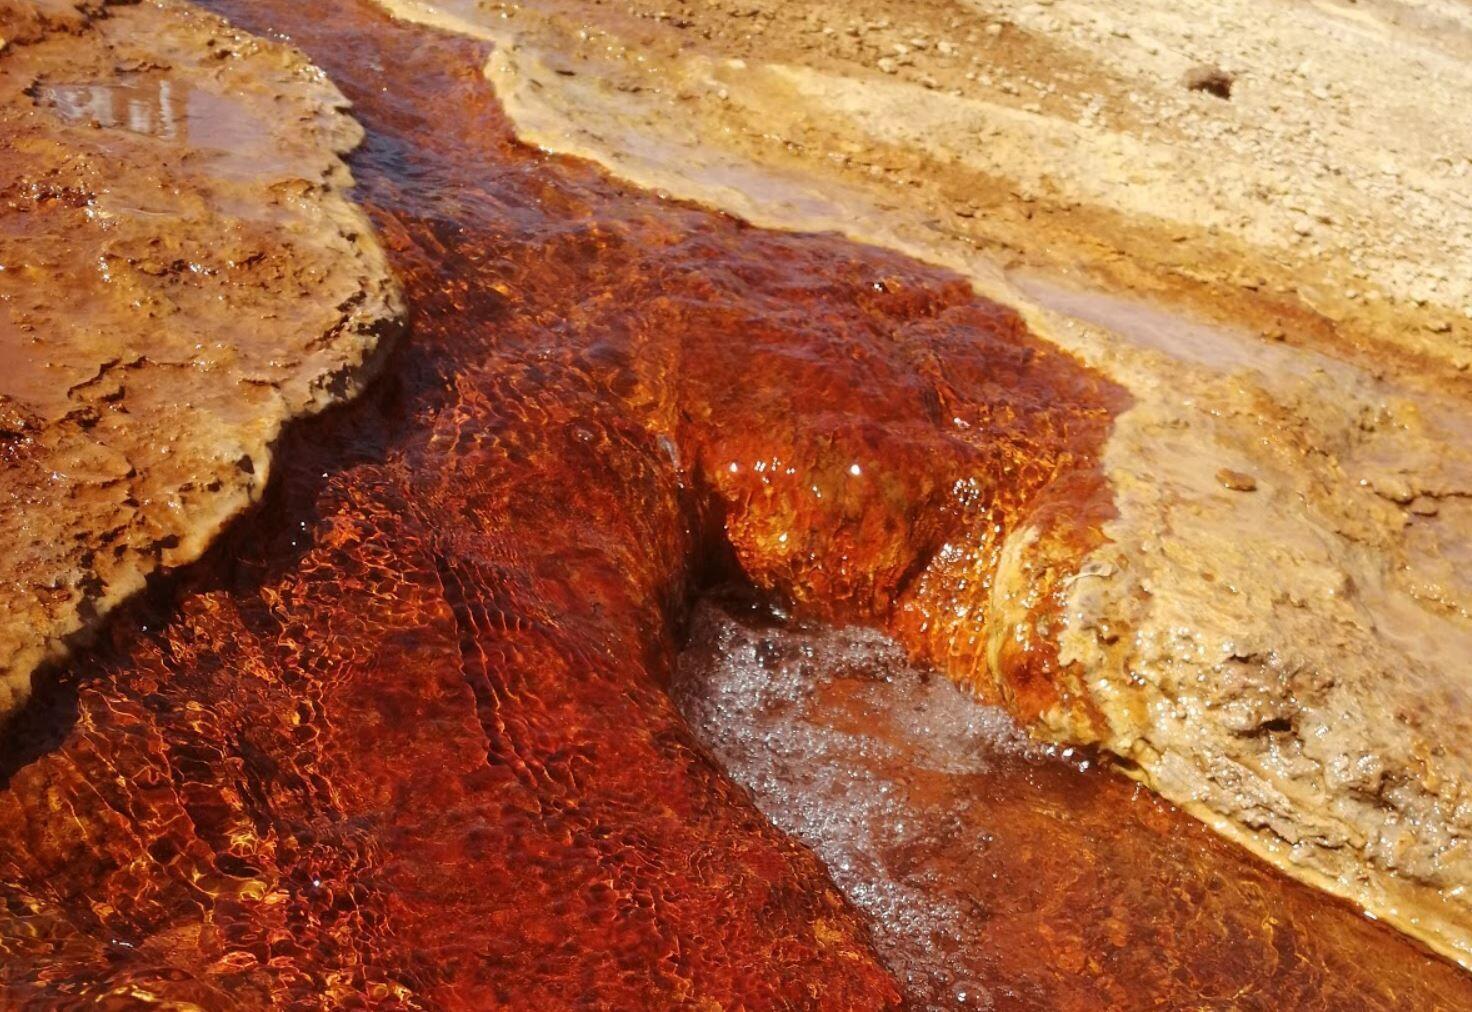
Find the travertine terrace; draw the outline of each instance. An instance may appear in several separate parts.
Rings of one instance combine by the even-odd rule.
[[[155,571],[189,562],[260,493],[271,467],[273,446],[285,422],[355,394],[374,370],[402,313],[395,284],[365,218],[344,196],[352,180],[341,158],[361,137],[336,89],[289,47],[246,36],[189,4],[160,0],[137,4],[7,0],[0,11],[0,400],[0,716],[26,698],[36,666],[58,657]]]

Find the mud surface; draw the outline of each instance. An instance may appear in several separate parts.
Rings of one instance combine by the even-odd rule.
[[[898,643],[874,632],[782,622],[746,601],[728,599],[698,610],[689,649],[682,655],[671,693],[696,733],[777,826],[815,849],[845,895],[874,920],[875,945],[915,1009],[1013,1008],[1452,1009],[1472,999],[1472,984],[1454,966],[1426,962],[1387,930],[1305,886],[1292,884],[1105,766],[1089,751],[1033,743],[1003,710],[979,705],[947,678],[912,666]]]
[[[1015,636],[1059,642],[1063,663],[1047,670],[1056,693],[1014,692],[1005,657],[948,657],[945,672],[1008,704],[1043,736],[1105,745],[1156,790],[1302,879],[1341,894],[1472,966],[1472,585],[1460,563],[1472,541],[1468,287],[1451,265],[1467,259],[1469,236],[1465,3],[1292,4],[1245,0],[1184,13],[1178,4],[919,2],[865,7],[822,2],[634,4],[391,0],[398,14],[499,43],[485,68],[526,141],[599,160],[624,177],[776,227],[831,229],[955,268],[985,294],[1017,308],[1032,329],[1126,388],[1133,405],[1117,419],[1102,457],[1116,512],[1053,620],[991,618],[996,650]],[[1001,557],[1026,554],[1023,531]],[[1027,579],[998,584],[1021,596]]]
[[[373,370],[403,310],[386,264],[364,217],[343,196],[352,179],[339,156],[355,145],[361,132],[340,110],[345,100],[305,60],[285,47],[248,37],[187,4],[165,0],[129,5],[11,0],[0,8],[0,388],[0,717],[26,698],[36,664],[55,657],[156,570],[196,559],[220,528],[258,496],[270,469],[272,446],[284,422],[354,394]]]

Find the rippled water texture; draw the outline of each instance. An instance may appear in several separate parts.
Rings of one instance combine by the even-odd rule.
[[[593,169],[517,147],[480,76],[477,47],[389,23],[360,4],[213,3],[249,30],[288,32],[350,95],[370,137],[354,168],[415,309],[414,333],[372,396],[293,433],[264,507],[178,584],[118,616],[111,642],[78,659],[32,707],[0,801],[0,970],[10,1003],[59,1004],[78,996],[159,997],[217,1008],[280,1003],[422,1007],[878,1007],[901,1002],[901,987],[870,943],[870,930],[810,852],[774,828],[696,743],[666,693],[694,588],[737,573],[802,616],[876,622],[958,678],[977,675],[986,586],[1000,539],[1026,517],[1059,546],[1086,545],[1107,502],[1091,464],[1120,398],[1104,384],[1029,338],[1009,311],[977,301],[959,278],[830,238],[767,233],[611,184]],[[998,967],[1029,961],[1086,975],[1109,936],[1096,908],[1058,905],[1080,873],[1080,838],[1056,827],[1123,824],[1120,860],[1166,862],[1122,884],[1109,912],[1169,977],[1256,985],[1267,952],[1297,990],[1388,1004],[1468,991],[1460,975],[1346,911],[1206,847],[1155,849],[1187,822],[1161,805],[1138,810],[1120,783],[1065,770],[1067,806],[1003,805],[996,840],[1035,841],[997,866],[1028,875],[1013,885],[1027,930],[995,937]],[[1187,931],[1220,878],[1228,890],[1245,875],[1292,927],[1247,919],[1239,936]],[[1007,698],[1020,712],[1057,701],[1046,644],[1020,637],[1009,650]],[[1037,780],[1002,764],[989,794],[1036,798]],[[1122,979],[1117,986],[1146,1002],[1159,976]],[[1032,612],[1046,615],[1049,572],[1040,571]],[[1185,890],[1171,903],[1150,900],[1159,888]],[[1381,985],[1387,965],[1417,969]]]

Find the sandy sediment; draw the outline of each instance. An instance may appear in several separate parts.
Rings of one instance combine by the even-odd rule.
[[[908,3],[871,6],[770,2],[609,5],[394,1],[395,13],[498,43],[486,71],[529,142],[596,159],[641,184],[722,207],[764,226],[837,230],[967,272],[982,293],[1019,307],[1031,327],[1129,389],[1135,405],[1118,419],[1103,459],[1119,515],[1105,527],[1109,542],[1079,563],[1058,637],[1068,691],[1090,705],[1040,714],[1041,734],[1103,745],[1156,790],[1292,874],[1350,899],[1469,966],[1472,959],[1472,711],[1466,668],[1472,657],[1472,455],[1468,416],[1472,278],[1451,265],[1472,262],[1472,111],[1467,106],[1472,14],[1448,2],[1284,5],[1241,0],[1192,14],[1175,5]],[[987,632],[998,651],[1029,615],[1026,528],[996,582]],[[1005,674],[995,665],[951,674],[1005,696]]]
[[[353,395],[375,369],[402,314],[399,293],[367,220],[345,195],[353,180],[340,157],[361,139],[339,92],[294,49],[235,31],[223,21],[179,0],[154,0],[132,5],[46,0],[0,1],[0,180],[0,571],[0,715],[24,701],[36,666],[57,657],[154,572],[195,559],[220,529],[258,497],[270,471],[272,446],[286,421]]]

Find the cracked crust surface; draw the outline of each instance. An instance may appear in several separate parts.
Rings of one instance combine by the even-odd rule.
[[[1103,526],[1108,542],[1081,561],[1057,628],[1064,706],[1027,715],[1049,737],[1102,743],[1159,792],[1294,875],[1341,895],[1472,966],[1472,699],[1466,669],[1472,657],[1472,458],[1467,427],[1468,280],[1447,269],[1472,242],[1463,79],[1472,30],[1463,7],[1443,2],[1291,5],[1245,0],[1187,16],[1175,6],[925,2],[864,9],[813,2],[586,5],[394,0],[395,13],[497,43],[486,72],[528,142],[597,160],[643,185],[724,208],[765,226],[834,230],[964,271],[982,293],[1018,307],[1031,327],[1126,387],[1135,405],[1118,418],[1103,458],[1119,515]],[[1032,637],[1026,527],[1005,545],[987,630],[991,663],[953,665],[952,675],[1009,699],[1007,644]]]
[[[58,656],[155,571],[194,560],[220,529],[260,494],[282,424],[354,394],[376,367],[402,314],[399,295],[368,222],[344,195],[353,180],[340,157],[361,139],[339,92],[295,50],[236,31],[222,20],[177,0],[118,5],[78,0],[0,0],[0,180],[0,575],[0,716],[26,699],[35,667]]]

